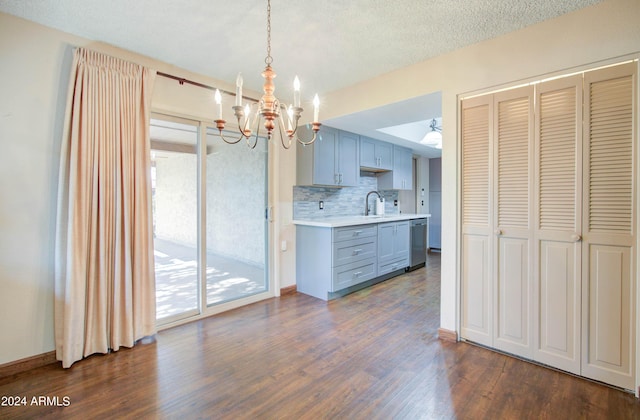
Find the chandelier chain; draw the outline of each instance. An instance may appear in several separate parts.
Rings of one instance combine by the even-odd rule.
[[[265,59],[265,62],[269,67],[274,59],[271,56],[271,2],[272,1],[268,0],[267,15],[267,55]]]

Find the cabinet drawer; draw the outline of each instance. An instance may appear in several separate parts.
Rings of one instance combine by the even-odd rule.
[[[333,242],[337,242],[345,240],[368,237],[373,237],[377,236],[377,225],[372,224],[370,225],[361,225],[345,227],[338,228],[334,228],[333,233]]]
[[[397,270],[405,268],[409,266],[409,258],[403,258],[405,259],[396,260],[392,262],[378,266],[378,276],[390,273]]]
[[[376,267],[377,263],[375,258],[368,259],[337,267],[333,269],[333,277],[332,292],[338,291],[345,288],[371,279],[376,277]]]
[[[333,266],[335,267],[369,258],[375,258],[377,253],[377,244],[376,237],[374,236],[338,242],[333,244]]]

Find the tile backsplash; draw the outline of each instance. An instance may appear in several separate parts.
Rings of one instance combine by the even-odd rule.
[[[366,193],[377,189],[377,179],[374,174],[362,173],[357,187],[330,188],[326,187],[298,186],[293,186],[293,219],[309,219],[327,217],[364,215]],[[385,200],[385,214],[399,214],[399,207],[394,205],[394,200],[398,200],[398,191],[394,190],[378,191]],[[369,201],[371,209],[375,212],[375,195],[371,196]],[[319,204],[322,200],[324,204],[324,210],[319,210]]]

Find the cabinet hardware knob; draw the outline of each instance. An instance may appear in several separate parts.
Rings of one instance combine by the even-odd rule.
[[[501,229],[496,229],[495,231],[495,235],[498,236],[502,236],[503,234],[503,230]]]
[[[581,235],[580,235],[576,233],[572,235],[571,236],[571,240],[574,242],[580,242],[582,239]]]

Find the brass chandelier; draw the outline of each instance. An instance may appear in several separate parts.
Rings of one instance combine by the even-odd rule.
[[[277,121],[281,143],[285,149],[289,149],[294,139],[304,145],[310,145],[315,141],[321,125],[319,121],[319,99],[317,94],[313,98],[314,114],[312,125],[313,135],[310,140],[304,141],[297,136],[298,125],[303,109],[300,105],[300,83],[297,75],[294,80],[294,97],[293,104],[287,106],[279,101],[274,95],[275,86],[273,80],[277,76],[271,66],[273,59],[271,55],[271,1],[267,0],[267,54],[265,60],[266,66],[261,76],[265,79],[263,87],[264,94],[258,102],[251,105],[242,106],[242,90],[243,80],[240,73],[236,81],[236,99],[235,104],[232,108],[237,119],[240,134],[238,138],[232,139],[226,138],[223,133],[226,121],[222,117],[222,103],[220,91],[216,88],[215,101],[218,108],[218,115],[215,121],[221,137],[227,144],[235,144],[245,138],[250,148],[255,148],[259,139],[260,120],[264,118],[264,126],[267,131],[267,139],[271,139]],[[255,141],[251,142],[252,132],[251,126],[255,126]],[[287,123],[286,130],[283,114],[286,114]],[[289,139],[287,143],[284,138],[283,131]]]

